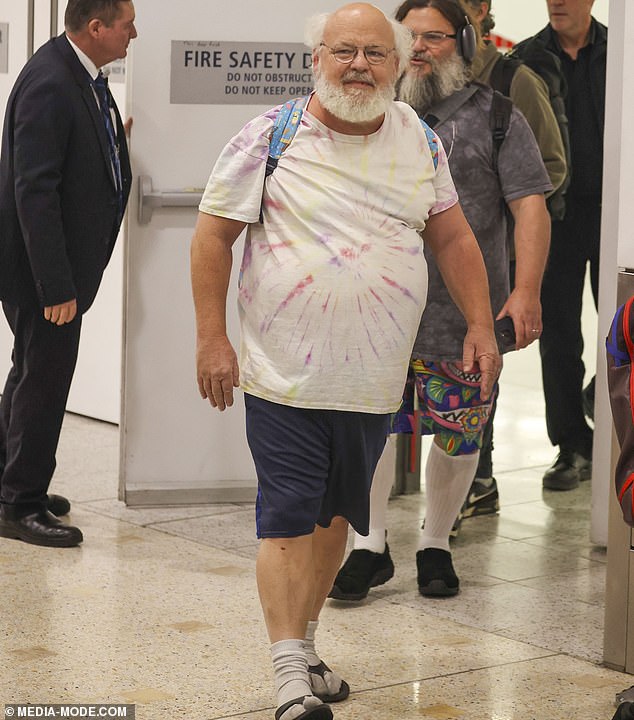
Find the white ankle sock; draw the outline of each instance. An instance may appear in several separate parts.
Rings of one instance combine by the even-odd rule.
[[[315,650],[315,635],[320,621],[309,621],[307,625],[306,635],[304,641],[304,648],[308,666],[314,666],[319,664],[320,659]]]
[[[418,549],[421,550],[432,547],[449,551],[449,537],[452,526],[463,504],[474,477],[479,457],[479,451],[468,455],[449,456],[433,441],[428,457],[425,470],[426,505],[425,526],[421,532]]]
[[[308,674],[308,666],[303,639],[290,639],[276,642],[271,645],[271,655],[273,663],[277,696],[277,703],[278,707],[296,698],[312,694]]]
[[[355,532],[354,538],[354,550],[363,549],[382,554],[385,549],[387,508],[395,474],[396,442],[397,435],[389,435],[385,447],[374,474],[370,494],[370,531],[368,536],[362,536]]]

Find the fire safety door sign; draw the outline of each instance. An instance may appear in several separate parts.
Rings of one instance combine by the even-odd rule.
[[[212,41],[172,41],[170,97],[171,104],[214,104],[251,105],[264,104],[273,106],[291,98],[303,96],[311,92],[313,85],[311,52],[301,43],[218,42]]]

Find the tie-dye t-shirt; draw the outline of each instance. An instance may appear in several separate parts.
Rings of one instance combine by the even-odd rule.
[[[395,411],[400,404],[410,355],[426,299],[427,272],[420,234],[429,215],[446,210],[458,201],[442,145],[436,170],[427,139],[414,110],[397,101],[390,106],[380,130],[369,136],[338,135],[305,110],[299,129],[263,188],[270,133],[278,108],[254,119],[226,145],[215,166],[199,207],[202,212],[249,223],[239,282],[239,309],[241,326],[240,373],[242,390],[264,399],[296,407],[384,413]],[[258,222],[263,200],[263,224]]]

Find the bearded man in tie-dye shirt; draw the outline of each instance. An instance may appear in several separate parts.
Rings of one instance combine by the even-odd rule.
[[[247,436],[258,474],[257,533],[261,540],[256,571],[261,602],[270,639],[277,694],[276,720],[323,720],[333,717],[328,703],[347,698],[348,684],[324,664],[314,648],[318,616],[343,557],[349,522],[359,533],[368,534],[369,487],[389,429],[390,415],[399,408],[412,347],[426,299],[427,275],[422,243],[430,249],[468,325],[463,354],[465,367],[480,370],[483,397],[489,396],[500,368],[486,274],[479,248],[462,213],[441,144],[436,137],[437,159],[415,111],[393,100],[395,83],[411,52],[411,34],[372,5],[356,3],[310,20],[306,35],[313,54],[315,86],[297,132],[272,174],[264,181],[270,135],[279,107],[252,120],[230,141],[216,163],[204,194],[192,246],[192,281],[197,321],[197,370],[200,395],[221,411],[232,405],[234,388],[241,387],[245,395]],[[247,232],[239,285],[240,361],[226,336],[225,312],[234,243],[245,227]]]

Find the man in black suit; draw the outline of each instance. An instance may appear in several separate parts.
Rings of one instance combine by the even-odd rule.
[[[71,508],[66,498],[46,494],[55,468],[55,456],[64,412],[77,357],[82,316],[92,304],[117,236],[130,189],[131,175],[124,126],[99,68],[114,60],[125,57],[130,40],[136,36],[134,6],[132,0],[69,0],[65,16],[65,33],[47,42],[26,64],[16,82],[7,104],[0,160],[0,301],[14,336],[12,364],[0,401],[0,536],[46,546],[73,547],[83,540],[81,531],[56,519]]]
[[[558,456],[543,477],[543,487],[550,490],[569,491],[579,486],[580,482],[592,478],[593,431],[585,419],[583,386],[585,371],[582,356],[584,345],[581,323],[582,299],[588,265],[595,307],[598,300],[603,155],[608,29],[591,15],[594,0],[546,0],[550,23],[535,36],[519,43],[519,52],[539,52],[551,56],[567,89],[565,101],[570,137],[571,157],[570,184],[565,195],[565,217],[553,222],[550,253],[542,285],[542,309],[543,331],[539,339],[548,436],[552,444],[559,447]]]

